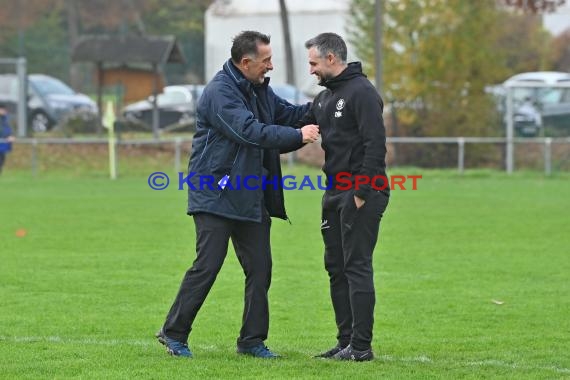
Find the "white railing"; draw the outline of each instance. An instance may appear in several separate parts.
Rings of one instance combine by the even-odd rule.
[[[505,158],[505,166],[507,173],[511,174],[514,169],[514,149],[515,144],[542,144],[544,153],[544,169],[546,174],[550,175],[552,171],[552,144],[570,144],[570,137],[564,138],[512,138],[510,139],[504,138],[466,137],[394,137],[386,139],[388,143],[398,144],[407,143],[433,143],[456,144],[458,147],[458,154],[457,167],[459,172],[463,173],[465,169],[464,163],[465,161],[465,144],[476,144],[480,143],[489,144],[504,144],[507,148],[507,154]]]
[[[407,144],[411,143],[420,144],[442,144],[457,145],[458,150],[457,161],[457,171],[462,174],[465,170],[465,144],[502,144],[508,147],[511,143],[513,151],[516,144],[539,144],[543,145],[544,169],[545,174],[550,175],[552,172],[552,144],[570,144],[570,137],[562,138],[515,138],[509,139],[505,138],[465,137],[387,137],[387,144]],[[108,139],[104,138],[75,139],[63,138],[20,138],[13,142],[13,144],[26,144],[31,145],[32,149],[31,165],[33,174],[37,173],[39,160],[38,153],[38,146],[46,144],[108,144]],[[122,140],[116,141],[116,146],[127,145],[159,145],[172,144],[174,148],[174,171],[179,172],[182,165],[181,161],[182,155],[182,147],[183,143],[189,143],[193,139],[177,137],[178,138],[155,140],[156,139],[139,140]],[[507,154],[505,165],[508,173],[511,173],[514,168],[514,164]],[[5,141],[0,139],[0,142]]]

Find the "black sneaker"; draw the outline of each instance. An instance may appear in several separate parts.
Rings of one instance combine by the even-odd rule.
[[[361,361],[368,361],[373,360],[374,356],[371,348],[363,351],[354,350],[350,345],[340,351],[333,356],[332,359],[338,360]]]
[[[341,346],[340,344],[336,344],[338,345],[329,350],[325,352],[315,356],[313,357],[318,358],[324,358],[329,359],[331,358],[338,353],[343,350],[346,346]]]

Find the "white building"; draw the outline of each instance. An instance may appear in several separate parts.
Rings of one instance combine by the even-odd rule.
[[[210,80],[230,56],[230,50],[233,37],[244,30],[254,30],[270,35],[273,54],[273,61],[274,69],[269,75],[273,83],[286,83],[285,53],[279,4],[279,0],[217,0],[206,11],[205,19],[206,61],[206,80]],[[342,36],[348,44],[348,61],[355,60],[354,52],[347,40],[346,29],[349,11],[349,0],[287,0],[286,4],[288,9],[294,65],[296,86],[304,92],[316,94],[319,90],[315,78],[309,74],[309,68],[307,58],[307,51],[304,45],[305,41],[323,32],[333,32]]]

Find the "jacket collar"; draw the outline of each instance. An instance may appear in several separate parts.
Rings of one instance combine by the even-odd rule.
[[[344,70],[337,76],[326,81],[323,85],[329,89],[333,90],[341,86],[346,81],[351,79],[355,77],[362,76],[367,77],[362,71],[362,67],[360,62],[350,62]]]

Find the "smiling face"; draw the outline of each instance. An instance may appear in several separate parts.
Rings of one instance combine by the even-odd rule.
[[[328,80],[336,76],[337,74],[336,65],[335,67],[336,57],[332,53],[328,53],[326,56],[322,57],[316,46],[312,46],[308,51],[308,57],[310,69],[310,74],[316,76],[318,80],[321,85]]]
[[[265,78],[265,74],[273,69],[272,60],[272,51],[270,45],[258,43],[257,46],[257,56],[244,56],[241,61],[239,67],[246,79],[255,84],[262,84]]]

